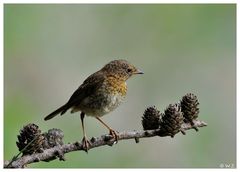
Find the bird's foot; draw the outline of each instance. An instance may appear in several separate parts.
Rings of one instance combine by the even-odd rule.
[[[116,143],[118,142],[119,138],[118,132],[112,129],[110,129],[109,132],[110,135],[114,138]]]
[[[88,153],[89,147],[91,146],[91,142],[88,140],[86,136],[84,136],[82,140],[82,147],[85,152]]]

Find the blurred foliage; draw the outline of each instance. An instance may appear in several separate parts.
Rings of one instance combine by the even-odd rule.
[[[188,131],[186,137],[180,134],[173,138],[160,138],[140,139],[140,144],[135,144],[134,140],[124,141],[112,147],[101,147],[91,150],[87,155],[83,152],[74,152],[66,155],[67,162],[54,161],[49,163],[43,162],[29,165],[36,168],[50,167],[54,168],[63,167],[165,167],[218,167],[222,163],[231,163],[236,164],[236,24],[236,5],[232,4],[169,5],[165,4],[151,5],[82,5],[56,5],[4,4],[4,159],[10,159],[17,154],[16,140],[19,130],[28,123],[36,123],[43,132],[51,128],[59,128],[64,130],[66,143],[81,139],[82,133],[78,114],[70,115],[70,113],[46,122],[42,120],[46,115],[67,101],[71,94],[87,76],[99,69],[108,62],[114,59],[124,58],[143,70],[145,74],[128,80],[128,94],[125,102],[117,110],[102,118],[113,128],[120,131],[126,130],[141,129],[141,117],[146,107],[150,105],[154,105],[163,111],[169,103],[177,102],[185,93],[192,92],[197,95],[200,103],[200,111],[199,118],[207,122],[209,127],[202,128],[197,134],[194,130]],[[108,131],[97,121],[90,117],[86,119],[86,127],[88,136],[97,136]]]

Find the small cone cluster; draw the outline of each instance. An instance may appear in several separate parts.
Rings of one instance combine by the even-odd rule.
[[[191,125],[194,125],[193,120],[198,118],[199,109],[198,107],[199,103],[197,98],[194,94],[190,93],[189,93],[182,97],[182,98],[179,103],[174,104],[170,104],[162,114],[159,110],[157,110],[155,106],[149,107],[146,109],[143,115],[142,120],[142,125],[144,130],[149,130],[160,129],[159,132],[159,136],[170,136],[172,137],[180,131],[184,134],[185,133],[182,129],[181,127],[183,123],[191,123]]]
[[[56,146],[60,146],[64,144],[63,141],[64,134],[62,130],[54,128],[49,130],[48,131],[48,132],[44,134],[45,139],[44,146],[45,149],[50,148]]]
[[[59,129],[51,129],[46,133],[41,133],[41,131],[37,125],[32,123],[30,123],[22,128],[20,131],[20,134],[16,137],[18,137],[18,141],[16,143],[19,150],[20,151],[21,151],[23,156],[26,155],[30,155],[36,153],[42,152],[45,148],[46,149],[56,146],[63,145],[63,139],[64,135],[62,131]]]
[[[151,130],[159,128],[160,113],[161,112],[157,110],[155,106],[151,106],[153,107],[148,107],[145,111],[142,118],[142,125],[144,130]]]
[[[160,124],[161,129],[159,135],[162,136],[169,136],[174,137],[174,135],[178,133],[180,130],[183,123],[183,114],[182,114],[180,106],[177,104],[170,104],[166,109],[161,119]]]
[[[42,134],[41,135],[41,131],[37,125],[31,123],[27,125],[23,127],[24,128],[20,130],[20,134],[16,137],[18,137],[18,141],[16,143],[19,150],[20,152],[21,150],[23,155],[32,154],[37,152],[41,152],[43,141],[44,143],[44,138]]]
[[[182,97],[182,98],[181,102],[180,102],[183,114],[185,121],[186,122],[190,122],[192,125],[193,121],[192,123],[193,120],[198,118],[199,110],[198,106],[199,104],[197,97],[194,94],[190,93],[189,93]]]

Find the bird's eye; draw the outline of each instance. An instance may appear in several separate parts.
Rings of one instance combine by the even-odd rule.
[[[128,73],[131,73],[132,71],[131,67],[130,69],[129,67],[127,70]]]

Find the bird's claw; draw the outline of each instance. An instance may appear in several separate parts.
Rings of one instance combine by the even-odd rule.
[[[119,138],[118,132],[112,129],[110,129],[109,134],[110,135],[114,138],[116,143],[118,142]]]
[[[89,147],[91,146],[91,142],[84,136],[82,140],[82,147],[85,152],[88,153]]]

